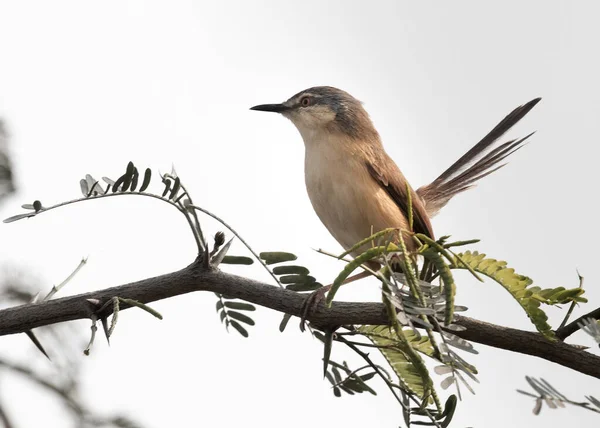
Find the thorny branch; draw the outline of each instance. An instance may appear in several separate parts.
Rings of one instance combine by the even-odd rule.
[[[95,299],[103,304],[116,296],[126,299],[132,299],[144,304],[196,291],[208,291],[225,294],[231,298],[237,298],[278,311],[300,317],[306,297],[301,294],[247,278],[223,272],[215,268],[205,269],[199,259],[195,262],[179,271],[119,286],[35,304],[28,304],[0,310],[0,335],[16,334],[38,327],[71,320],[91,318],[96,310],[96,306],[89,304],[88,299]],[[497,348],[534,356],[550,361],[600,379],[600,357],[560,341],[551,342],[538,333],[515,329],[492,324],[462,316],[456,316],[456,324],[463,326],[467,330],[452,333],[464,339]],[[322,305],[308,317],[308,321],[321,328],[333,328],[343,325],[388,325],[388,317],[382,303],[362,303],[334,302],[330,309]],[[123,304],[121,310],[131,307]],[[572,323],[563,328],[570,328]]]

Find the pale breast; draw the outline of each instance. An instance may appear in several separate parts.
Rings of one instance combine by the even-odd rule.
[[[320,219],[328,230],[345,249],[349,249],[357,242],[367,237],[372,233],[389,227],[399,227],[406,228],[407,222],[401,211],[383,188],[378,185],[368,172],[365,161],[361,152],[349,156],[347,151],[342,159],[338,150],[333,150],[332,144],[323,144],[306,147],[305,168],[305,180],[308,194],[314,209]]]

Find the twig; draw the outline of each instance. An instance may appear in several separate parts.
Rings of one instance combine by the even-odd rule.
[[[259,256],[241,236],[241,235],[234,230],[231,226],[215,214],[201,207],[194,205],[190,205],[190,207],[202,212],[207,215],[219,222],[233,233],[240,241],[251,253],[267,271],[279,286],[282,290],[284,287],[275,274],[271,271],[263,260]]]
[[[587,318],[590,318],[598,320],[600,319],[600,308],[597,308],[584,315],[581,316],[575,320],[564,326],[556,330],[556,337],[561,340],[565,341],[564,340],[571,335],[581,329],[580,323]]]
[[[47,301],[49,300],[72,279],[87,262],[87,258],[82,258],[82,259],[79,264],[71,274],[57,286],[53,286],[51,290],[48,293],[43,300],[43,301]]]
[[[558,329],[559,330],[563,328],[566,324],[572,313],[577,303],[576,301],[572,301],[566,314]],[[577,273],[579,280],[579,285],[578,289],[583,287],[583,283],[584,277],[580,275],[579,271]]]

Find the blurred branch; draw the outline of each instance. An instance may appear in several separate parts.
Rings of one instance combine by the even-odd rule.
[[[54,380],[46,379],[36,372],[25,366],[5,360],[0,357],[0,368],[4,368],[21,375],[45,389],[55,394],[71,411],[81,427],[102,427],[106,426],[121,427],[138,427],[133,421],[119,415],[110,417],[99,416],[93,413],[82,404],[77,397],[77,391],[73,384],[61,385]],[[1,406],[0,407],[0,420],[6,428],[12,428],[11,422]]]
[[[3,121],[0,118],[0,201],[15,190],[14,186],[12,166],[8,153],[8,135]]]
[[[16,334],[38,327],[71,320],[91,318],[97,307],[115,297],[147,303],[197,291],[209,291],[223,294],[230,298],[237,298],[295,316],[301,316],[306,296],[301,294],[247,278],[204,267],[200,259],[179,271],[119,286],[36,304],[28,304],[0,310],[0,335]],[[456,324],[465,327],[466,331],[453,331],[452,333],[464,339],[501,349],[538,357],[600,379],[600,357],[560,341],[548,341],[541,334],[492,324],[462,316],[457,316]],[[382,303],[362,303],[334,302],[330,309],[322,305],[306,319],[319,328],[333,328],[343,325],[388,325],[388,317]],[[101,315],[108,316],[111,309],[109,304],[107,312]],[[121,310],[131,307],[123,304]],[[92,299],[96,304],[90,303],[87,299]]]

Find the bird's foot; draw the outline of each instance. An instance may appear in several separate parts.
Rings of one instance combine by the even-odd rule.
[[[303,333],[305,331],[306,323],[306,318],[314,312],[318,306],[323,300],[326,294],[332,287],[332,285],[328,285],[320,288],[309,294],[306,299],[302,307],[301,312],[300,329]]]

